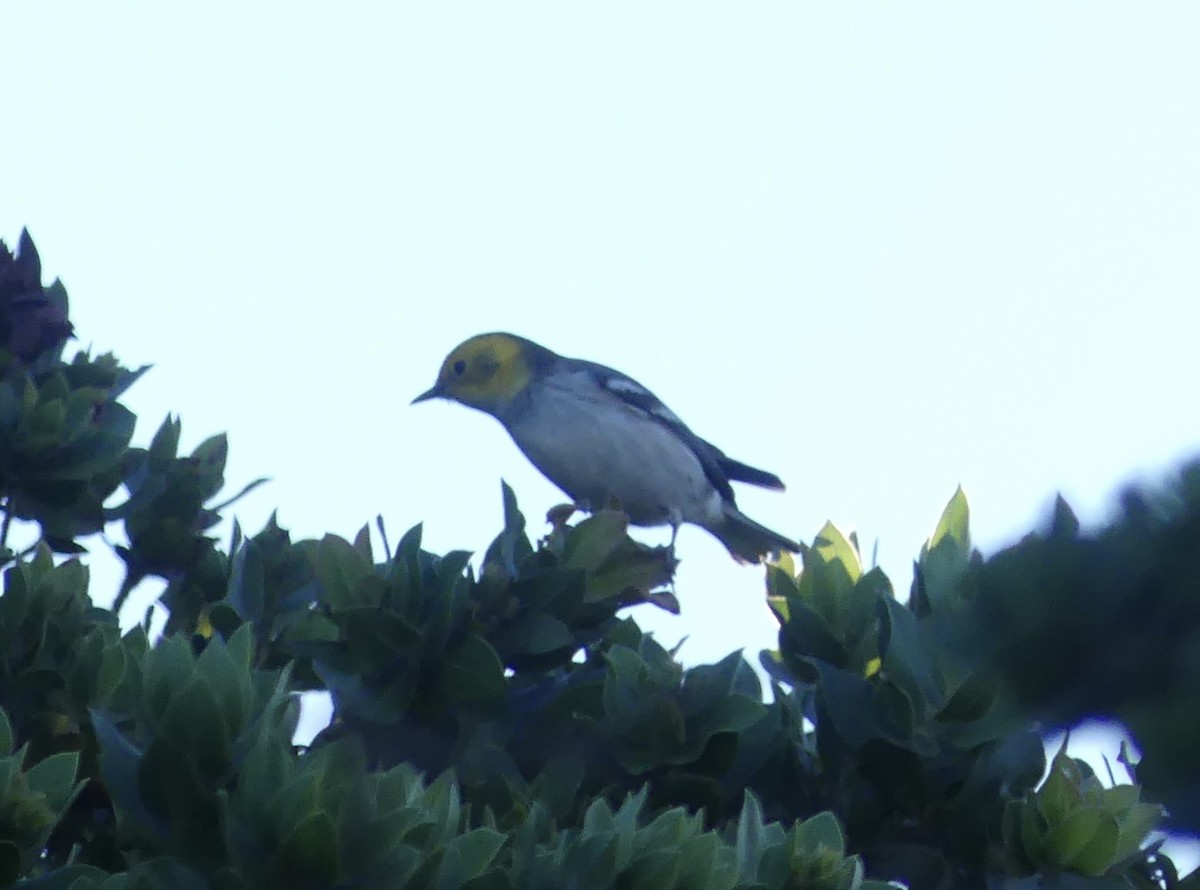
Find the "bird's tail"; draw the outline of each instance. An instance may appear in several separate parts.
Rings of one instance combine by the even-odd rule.
[[[774,490],[781,491],[785,490],[785,485],[779,477],[774,474],[748,465],[723,455],[719,461],[720,466],[730,480],[742,482]]]
[[[726,503],[723,522],[709,529],[727,548],[736,561],[746,563],[760,563],[766,555],[782,551],[799,552],[801,547],[798,543],[779,534],[754,521],[741,512],[732,504]]]

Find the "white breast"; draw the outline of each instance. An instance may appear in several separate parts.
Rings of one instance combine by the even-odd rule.
[[[673,519],[704,525],[720,521],[723,514],[720,496],[708,480],[696,455],[669,428],[598,389],[536,384],[539,388],[524,410],[508,424],[510,432],[519,447],[539,470],[577,502],[595,511],[615,500],[635,525],[664,525]]]

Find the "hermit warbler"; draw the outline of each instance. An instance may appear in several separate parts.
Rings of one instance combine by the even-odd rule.
[[[563,357],[527,339],[506,333],[489,333],[472,337],[455,348],[444,360],[434,386],[413,401],[446,398],[490,414],[502,423],[527,458],[586,512],[616,505],[636,526],[671,525],[673,545],[679,526],[685,522],[700,526],[718,538],[738,561],[758,562],[768,552],[800,550],[799,544],[758,524],[737,510],[731,480],[779,490],[785,487],[777,476],[738,462],[698,436],[646,388],[620,372],[589,361]]]

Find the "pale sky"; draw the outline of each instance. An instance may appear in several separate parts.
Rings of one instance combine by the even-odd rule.
[[[264,474],[275,480],[237,506],[237,517],[253,533],[274,509],[297,537],[352,533],[381,512],[394,538],[422,520],[429,549],[483,549],[500,527],[500,478],[512,483],[532,527],[563,496],[530,467],[495,421],[459,406],[407,404],[430,384],[446,351],[470,334],[500,328],[623,370],[652,389],[696,431],[739,459],[778,473],[789,485],[784,495],[743,488],[738,501],[750,516],[790,536],[810,540],[827,518],[858,534],[905,593],[913,559],[957,484],[967,491],[976,541],[988,553],[1034,527],[1060,490],[1088,521],[1102,521],[1120,484],[1159,475],[1200,448],[1195,406],[1200,280],[1200,7],[1193,2],[794,3],[656,5],[301,3],[0,0],[0,68],[6,87],[0,150],[0,236],[12,243],[28,225],[49,274],[64,277],[81,343],[156,367],[127,394],[143,445],[168,411],[181,414],[188,448],[215,431],[230,434],[229,489]],[[685,528],[678,542],[680,619],[640,609],[636,617],[691,663],[773,645],[775,626],[763,604],[761,570],[736,566],[706,533]]]

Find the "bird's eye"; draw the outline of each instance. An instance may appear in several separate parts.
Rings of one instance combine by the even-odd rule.
[[[464,373],[466,366],[465,360],[460,359],[455,362],[452,367],[455,374],[460,376]]]

